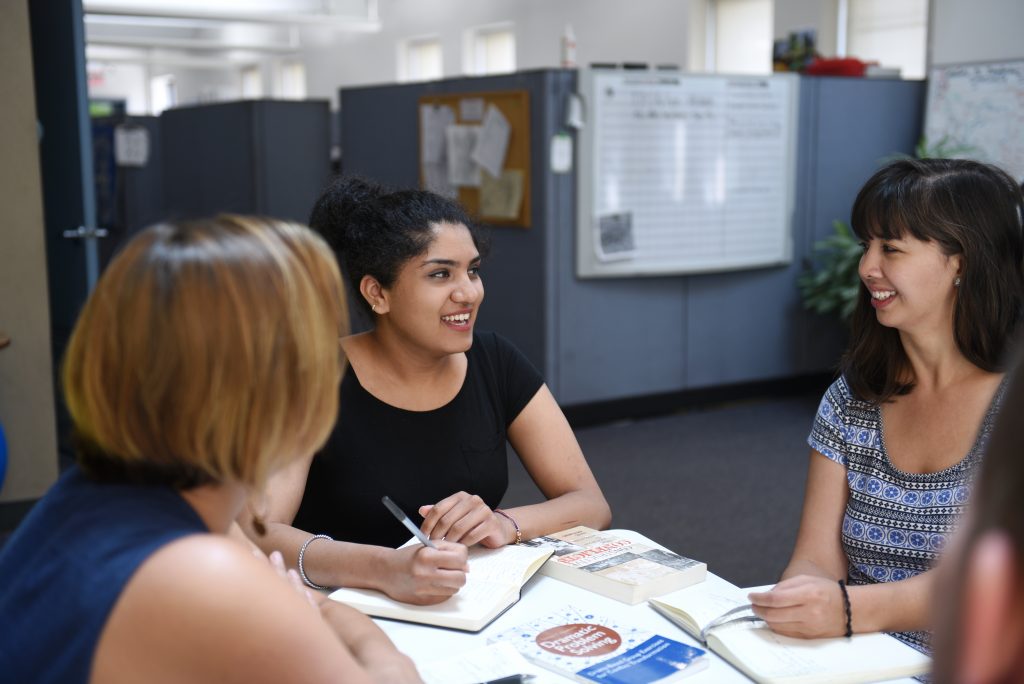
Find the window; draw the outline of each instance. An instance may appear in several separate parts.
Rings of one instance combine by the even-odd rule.
[[[402,82],[425,81],[443,78],[443,55],[440,40],[436,37],[425,37],[402,41],[399,45],[399,67],[398,80]]]
[[[925,78],[928,1],[924,0],[840,0],[838,34],[840,38],[838,51],[840,55],[847,55],[866,61],[877,61],[882,67],[900,67],[902,78]]]
[[[714,0],[709,17],[709,43],[708,58],[713,63],[705,65],[711,71],[726,73],[770,73],[772,69],[773,0]]]
[[[280,97],[284,99],[293,99],[298,100],[305,99],[307,94],[306,85],[306,74],[303,62],[295,61],[281,64],[279,73],[280,75]]]
[[[241,98],[251,99],[260,98],[263,96],[263,86],[262,71],[258,65],[243,68],[241,75]]]
[[[515,37],[513,26],[509,22],[470,29],[466,35],[464,61],[464,68],[467,74],[474,75],[496,74],[513,72],[516,68]]]

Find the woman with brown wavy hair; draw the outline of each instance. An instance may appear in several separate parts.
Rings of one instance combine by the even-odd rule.
[[[280,553],[271,558],[278,570],[226,533],[247,500],[259,501],[268,478],[276,470],[312,453],[324,442],[335,420],[341,368],[339,337],[347,332],[341,278],[329,247],[307,228],[282,222],[227,216],[212,220],[159,225],[142,232],[111,262],[77,321],[64,361],[63,384],[78,447],[78,463],[65,472],[9,539],[0,555],[0,667],[5,681],[62,682],[371,682],[374,678],[418,682],[414,667],[367,618],[338,604],[316,606],[294,578],[285,582]]]
[[[865,248],[858,270],[862,284],[842,373],[822,398],[809,439],[811,453],[802,519],[794,552],[779,584],[771,591],[750,595],[756,611],[778,633],[811,638],[884,630],[925,651],[935,574],[931,569],[963,511],[1003,394],[1004,352],[1020,321],[1024,299],[1024,248],[1021,188],[1003,171],[974,161],[929,159],[895,161],[877,172],[860,191],[852,211],[852,226]]]

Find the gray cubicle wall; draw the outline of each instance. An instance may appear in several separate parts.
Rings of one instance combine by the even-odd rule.
[[[164,165],[164,211],[170,218],[204,216],[222,212],[254,213],[305,222],[330,173],[329,107],[326,100],[295,101],[252,100],[192,106],[167,110],[160,117]]]
[[[844,329],[833,319],[804,311],[796,282],[815,242],[829,235],[833,218],[847,219],[857,190],[887,154],[911,151],[921,132],[924,82],[826,78],[801,78],[793,262],[786,266],[715,274],[618,279],[578,279],[575,274],[575,175],[551,173],[547,156],[551,136],[562,131],[568,95],[575,91],[575,71],[543,70],[496,77],[452,79],[433,83],[341,89],[342,169],[405,187],[418,183],[418,98],[425,94],[527,88],[531,99],[532,229],[494,228],[494,250],[483,271],[487,297],[478,325],[510,337],[536,364],[562,405],[576,405],[738,383],[786,378],[834,369],[844,342]]]

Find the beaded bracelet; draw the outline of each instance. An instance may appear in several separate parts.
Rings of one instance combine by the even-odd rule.
[[[317,584],[311,581],[304,570],[304,555],[309,545],[315,540],[320,539],[324,539],[329,541],[333,541],[332,537],[322,534],[315,534],[305,541],[300,548],[298,555],[297,568],[302,581],[308,586],[314,589],[321,590],[327,590],[329,587]]]
[[[845,626],[845,637],[849,638],[853,635],[852,628],[852,618],[851,603],[845,581],[841,579],[837,581],[843,596],[846,621]]]
[[[515,533],[516,537],[514,543],[517,545],[522,543],[522,533],[519,525],[513,517],[503,510],[496,508],[493,511],[511,521],[515,529]]]

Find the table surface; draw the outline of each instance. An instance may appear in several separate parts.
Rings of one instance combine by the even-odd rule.
[[[451,658],[459,654],[487,645],[488,639],[501,632],[547,614],[565,605],[573,605],[599,616],[609,616],[637,627],[647,628],[663,636],[695,646],[701,646],[693,637],[642,602],[632,606],[545,576],[535,575],[523,588],[520,601],[480,632],[473,633],[383,619],[374,619],[400,649],[420,665]],[[706,668],[687,677],[686,681],[697,684],[749,682],[748,678],[723,659],[709,651],[709,663]],[[538,676],[532,684],[560,684],[572,680],[541,668],[530,670]],[[615,534],[659,546],[636,532],[625,530],[611,530]],[[706,582],[730,584],[709,571]],[[918,684],[914,679],[894,680],[902,684]]]

